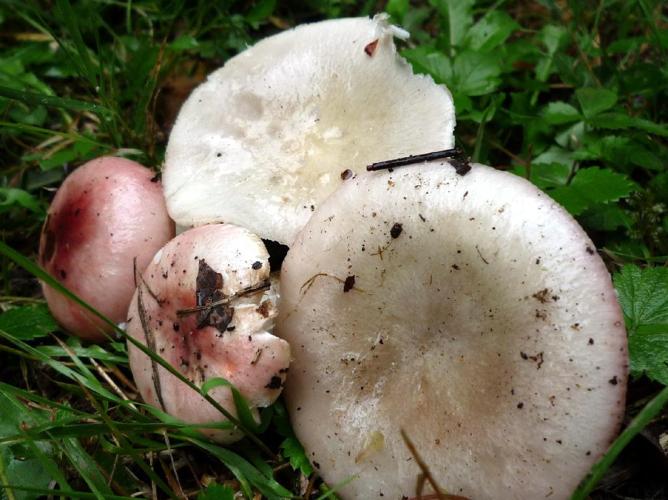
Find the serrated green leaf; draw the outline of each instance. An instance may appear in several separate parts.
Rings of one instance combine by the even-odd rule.
[[[412,64],[414,71],[418,73],[429,74],[434,79],[436,83],[449,84],[453,81],[453,69],[450,59],[441,52],[431,48],[425,47],[419,47],[414,49],[410,49],[402,51],[402,55]]]
[[[582,117],[577,109],[571,105],[562,101],[555,101],[548,104],[543,111],[542,115],[546,122],[555,125],[575,122],[582,119]]]
[[[637,117],[632,117],[623,113],[613,112],[609,112],[600,114],[589,121],[592,126],[602,129],[626,129],[633,128],[641,130],[651,134],[658,135],[664,137],[668,137],[668,126]]]
[[[280,446],[283,456],[288,459],[293,470],[298,470],[307,477],[314,471],[307,457],[304,449],[300,442],[294,437],[288,437],[282,442]]]
[[[581,88],[576,90],[575,94],[583,114],[587,119],[592,118],[602,112],[612,108],[617,103],[617,93],[611,90],[603,88]]]
[[[643,269],[633,265],[627,265],[613,277],[627,326],[629,338],[630,369],[633,376],[645,375],[668,386],[668,268],[647,268]]]
[[[482,52],[487,52],[496,48],[505,42],[512,32],[519,28],[518,23],[505,12],[496,10],[492,10],[475,23],[468,31],[464,38],[463,45],[472,50]]]
[[[579,215],[587,209],[599,204],[613,202],[629,195],[635,189],[635,184],[624,176],[613,171],[597,168],[587,168],[578,171],[568,186],[561,186],[549,191],[550,196],[563,206],[573,215]]]
[[[45,336],[58,329],[58,325],[45,304],[25,306],[9,310],[0,315],[0,330],[3,330],[16,338],[27,340]]]
[[[576,158],[580,160],[603,160],[614,166],[623,167],[634,165],[647,169],[660,171],[664,170],[664,165],[662,160],[659,156],[648,149],[640,142],[630,137],[613,135],[601,137],[593,137],[590,135],[585,138],[584,147],[575,153]]]
[[[209,485],[205,490],[201,491],[197,496],[197,500],[234,500],[234,491],[229,487],[214,483]]]
[[[474,0],[430,0],[431,5],[436,8],[445,24],[448,39],[451,47],[460,46],[463,40],[465,35],[473,23],[473,18],[472,9],[474,4]]]
[[[494,92],[500,83],[501,65],[499,58],[493,55],[470,51],[465,51],[458,54],[455,58],[453,66],[453,82],[447,82],[454,93],[469,96],[478,96]]]

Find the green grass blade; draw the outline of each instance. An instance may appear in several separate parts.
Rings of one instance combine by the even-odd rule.
[[[589,475],[572,495],[571,500],[586,500],[595,487],[618,456],[637,434],[643,430],[661,411],[668,401],[668,387],[665,387],[640,411],[613,443],[610,448],[600,461],[593,467]]]
[[[232,472],[242,485],[245,494],[250,498],[252,497],[250,487],[251,484],[259,490],[263,495],[269,499],[295,498],[293,494],[274,480],[266,477],[250,463],[245,459],[230,450],[196,439],[189,439],[189,441],[220,459]]]
[[[58,497],[72,499],[96,499],[100,497],[92,493],[60,489],[61,490],[52,489],[47,489],[35,488],[17,485],[8,484],[3,482],[0,486],[0,488],[5,488],[33,493],[35,493],[35,498],[43,496],[47,496],[50,498]],[[135,497],[122,496],[110,494],[103,497],[108,500],[136,500]]]
[[[97,104],[79,100],[43,94],[22,90],[13,89],[5,86],[0,86],[0,97],[17,100],[29,106],[43,105],[49,107],[59,108],[79,112],[89,111],[99,115],[108,115],[111,113],[109,109]]]
[[[112,328],[115,332],[141,351],[194,391],[202,395],[201,389],[163,358],[120,328],[112,321],[69,290],[51,276],[39,266],[0,240],[0,252],[24,269],[54,289],[99,318]],[[204,399],[236,426],[241,432],[258,446],[268,456],[275,458],[275,454],[270,450],[264,442],[260,439],[238,419],[207,394],[204,394]],[[26,349],[31,350],[40,355],[39,351],[24,343]],[[9,340],[15,343],[18,341],[9,335]],[[118,402],[118,398],[109,393],[112,399]],[[62,364],[61,369],[69,369]],[[54,361],[47,357],[52,362]]]

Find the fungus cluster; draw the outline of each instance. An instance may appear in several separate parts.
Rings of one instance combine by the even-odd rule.
[[[199,386],[219,376],[233,383],[254,409],[273,403],[286,382],[286,397],[295,431],[321,475],[347,498],[410,497],[420,493],[425,463],[431,472],[432,486],[472,498],[566,498],[615,436],[623,415],[627,367],[626,335],[610,277],[588,236],[567,212],[529,182],[515,176],[444,154],[419,156],[426,152],[452,148],[455,119],[450,92],[427,77],[414,75],[406,62],[397,56],[392,37],[408,35],[379,16],[372,19],[346,19],[301,26],[262,41],[232,59],[194,91],[182,109],[169,140],[163,179],[167,210],[178,224],[189,229],[157,250],[171,235],[171,224],[163,213],[158,245],[118,254],[123,284],[134,278],[137,284],[128,312],[111,318],[127,321],[129,333]],[[130,364],[144,400],[189,423],[220,422],[222,414],[137,348],[129,346]],[[66,211],[59,207],[59,192],[44,229],[40,251],[42,264],[56,277],[75,248],[90,249],[72,223],[85,203],[77,198]],[[259,237],[291,245],[280,276],[281,300],[270,276],[268,253]],[[144,195],[125,208],[126,218],[116,212],[93,231],[127,235],[120,228],[147,211]],[[101,307],[94,299],[117,283],[104,275],[84,298]],[[210,393],[231,413],[235,408],[229,388],[220,386]],[[237,430],[202,430],[216,441],[231,442],[241,437]],[[55,314],[67,329],[84,336],[75,323]],[[132,275],[127,255],[134,255],[141,274]],[[90,267],[95,263],[86,253],[76,259]],[[125,239],[137,239],[138,221]],[[74,175],[60,189],[69,194]],[[110,249],[116,239],[100,239]],[[277,315],[277,337],[271,333]],[[98,172],[95,185],[105,185]]]

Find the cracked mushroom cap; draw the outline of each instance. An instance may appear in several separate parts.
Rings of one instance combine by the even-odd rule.
[[[623,416],[627,373],[627,347],[623,320],[609,274],[585,232],[566,211],[525,179],[476,164],[467,175],[458,175],[448,162],[435,162],[352,178],[321,206],[293,244],[282,267],[278,334],[292,344],[294,358],[285,394],[295,431],[325,480],[332,485],[355,478],[340,489],[344,498],[414,497],[420,469],[400,433],[403,429],[444,491],[474,499],[568,497],[617,434]]]
[[[252,408],[268,406],[278,397],[282,389],[290,361],[290,349],[287,342],[271,334],[276,313],[277,291],[270,286],[268,254],[261,240],[245,229],[229,224],[215,224],[192,229],[179,235],[159,250],[143,274],[128,311],[128,333],[158,354],[199,387],[210,378],[224,377],[239,390]],[[221,422],[226,418],[199,395],[132,345],[128,344],[130,366],[139,390],[145,401],[186,422],[193,423]],[[236,414],[231,392],[228,388],[219,387],[208,393],[231,413]],[[203,429],[204,434],[220,442],[230,443],[243,437],[238,431]]]
[[[114,322],[123,322],[134,290],[134,259],[138,269],[143,270],[150,261],[156,251],[174,236],[174,224],[169,218],[160,184],[150,170],[135,162],[117,157],[101,157],[84,164],[67,177],[55,195],[42,230],[39,252],[39,262],[46,271],[68,288]],[[112,331],[108,325],[48,286],[43,285],[43,292],[53,315],[68,331],[88,340],[101,341]]]
[[[406,37],[406,32],[388,24],[384,15],[373,18],[350,18],[303,25],[263,40],[230,60],[192,93],[183,106],[169,138],[163,180],[169,213],[179,225],[190,226],[223,221],[242,225],[262,237],[289,245],[320,203],[342,183],[342,178],[364,169],[365,165],[382,159],[453,147],[455,118],[452,97],[444,86],[436,85],[430,77],[413,74],[409,64],[397,55],[393,36]]]

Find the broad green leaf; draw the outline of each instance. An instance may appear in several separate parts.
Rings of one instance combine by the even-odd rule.
[[[432,76],[436,83],[440,83],[448,85],[453,82],[453,69],[450,59],[441,52],[431,48],[425,47],[419,47],[414,49],[410,49],[402,51],[402,55],[412,64],[415,72],[428,74]]]
[[[620,227],[624,227],[628,228],[632,226],[633,222],[631,215],[626,211],[616,204],[599,204],[593,206],[584,212],[579,219],[585,227],[602,231],[613,231]]]
[[[642,269],[637,266],[628,265],[615,275],[615,285],[619,294],[619,300],[627,320],[631,335],[642,325],[668,324],[668,268],[648,268]]]
[[[629,195],[635,189],[635,184],[624,176],[609,170],[597,168],[587,168],[578,171],[568,186],[561,186],[549,191],[550,196],[562,205],[573,215],[579,215],[589,208],[599,204],[613,202]]]
[[[475,23],[467,32],[464,39],[463,45],[475,51],[487,52],[496,48],[504,43],[513,31],[519,28],[518,23],[509,16],[506,12],[496,10],[492,10]]]
[[[8,498],[10,493],[16,500],[36,497],[19,488],[24,487],[36,487],[47,488],[49,483],[54,479],[60,482],[61,486],[69,487],[59,470],[54,459],[55,451],[50,444],[38,443],[27,439],[24,443],[12,445],[0,444],[0,481],[18,487],[9,489],[4,492]],[[43,412],[34,408],[29,409],[12,395],[0,391],[0,406],[1,410],[0,427],[0,438],[23,434],[23,429],[37,425],[44,420]]]
[[[397,22],[401,23],[409,10],[410,5],[409,0],[389,0],[386,5],[385,10]]]
[[[21,189],[13,188],[0,187],[0,214],[16,207],[22,207],[27,209],[36,214],[41,215],[46,212],[45,208],[42,203],[31,194]]]
[[[549,164],[532,164],[530,172],[530,181],[538,187],[542,189],[551,188],[558,186],[566,185],[570,176],[571,168],[565,165],[557,163]],[[514,169],[514,173],[522,177],[526,177],[526,167],[519,166]]]
[[[631,372],[635,377],[645,374],[652,379],[668,385],[668,319],[668,268],[648,268],[642,269],[633,265],[627,265],[614,276],[614,282],[625,318],[628,331]]]
[[[474,0],[430,0],[431,5],[436,8],[445,24],[445,29],[449,42],[450,47],[460,46],[461,45],[465,35],[473,23],[472,9],[474,4]]]
[[[465,51],[458,54],[455,58],[453,67],[454,77],[452,82],[450,82],[450,89],[455,93],[462,94],[468,96],[477,96],[487,94],[493,92],[500,85],[501,63],[498,57],[492,54],[487,54],[469,51]]]
[[[45,336],[58,329],[58,325],[45,304],[25,306],[9,310],[4,313],[0,314],[0,330],[3,330],[15,337],[26,340]]]
[[[630,137],[624,136],[605,136],[600,138],[589,135],[585,139],[584,147],[575,153],[576,158],[580,160],[603,160],[614,166],[623,167],[634,165],[650,170],[655,170],[660,171],[664,170],[664,164],[660,156],[649,150],[640,142]]]
[[[555,138],[556,143],[563,148],[574,151],[574,158],[577,159],[577,155],[581,149],[584,139],[587,137],[585,124],[582,120],[572,123],[572,124],[557,134]]]
[[[548,77],[552,72],[555,55],[560,48],[566,43],[568,36],[568,32],[564,27],[553,25],[546,25],[539,34],[539,38],[547,50],[547,54],[538,61],[535,71],[537,80],[542,82],[546,81]]]
[[[173,42],[169,44],[169,48],[177,52],[197,49],[199,46],[198,40],[194,37],[190,35],[183,35],[176,38]]]
[[[276,0],[257,0],[253,6],[246,16],[246,20],[252,25],[257,25],[269,17],[273,12],[276,6],[277,2]]]
[[[532,160],[532,164],[536,165],[545,164],[555,164],[555,163],[568,166],[570,170],[574,164],[574,156],[573,152],[556,146],[552,146]]]
[[[234,491],[229,487],[214,483],[209,485],[206,489],[201,491],[197,496],[197,500],[235,500]]]
[[[616,92],[602,88],[579,88],[575,93],[581,109],[584,116],[589,119],[613,107],[617,101],[617,96]]]
[[[637,117],[632,117],[622,113],[614,112],[602,113],[590,120],[591,125],[597,128],[604,129],[624,129],[633,128],[641,130],[651,134],[658,135],[664,137],[668,137],[668,125],[658,124],[649,120]]]
[[[555,101],[548,104],[543,111],[543,116],[546,122],[555,125],[575,122],[582,119],[582,117],[577,109],[571,105],[562,101]]]

